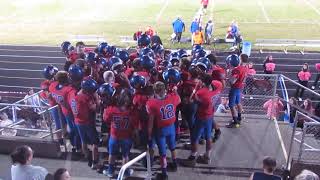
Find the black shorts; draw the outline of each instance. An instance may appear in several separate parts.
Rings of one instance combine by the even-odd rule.
[[[207,9],[207,5],[203,5],[203,8],[206,9]]]

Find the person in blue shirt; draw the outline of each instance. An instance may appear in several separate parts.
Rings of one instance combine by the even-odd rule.
[[[192,22],[190,27],[191,37],[192,37],[191,39],[191,43],[193,46],[193,37],[196,32],[199,31],[200,27],[199,26],[199,22],[197,18],[195,18],[193,22]]]
[[[207,23],[205,27],[205,40],[206,44],[210,44],[210,39],[211,39],[214,28],[214,25],[212,19],[210,19]]]
[[[254,172],[249,179],[250,180],[281,180],[282,178],[278,176],[274,175],[274,172],[276,168],[276,160],[274,158],[270,157],[265,157],[263,161],[263,172]]]
[[[182,32],[186,31],[185,30],[185,25],[181,18],[181,17],[178,16],[176,20],[172,23],[173,29],[174,32],[176,36],[175,36],[174,40],[178,40],[176,41],[180,43],[181,38],[182,34]]]

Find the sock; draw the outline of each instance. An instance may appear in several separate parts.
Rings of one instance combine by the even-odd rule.
[[[197,152],[191,152],[191,156],[194,156],[194,158],[197,154]]]
[[[162,172],[163,175],[167,175],[167,169],[165,168],[161,168]]]
[[[210,151],[207,151],[203,154],[207,157],[211,157],[209,156],[211,151],[209,150]]]
[[[166,169],[167,165],[167,163],[166,156],[162,156],[160,160],[160,163],[161,167]]]
[[[233,121],[236,122],[237,122],[237,117],[233,117]]]
[[[172,159],[173,163],[177,163],[176,159]]]
[[[241,121],[241,113],[238,113],[238,117],[237,120],[240,121]]]

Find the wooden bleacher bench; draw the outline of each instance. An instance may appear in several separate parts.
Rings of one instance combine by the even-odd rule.
[[[320,47],[320,40],[297,40],[296,42],[296,46],[298,47],[302,47],[302,50],[300,50],[301,54],[304,54],[304,51],[306,47],[314,47],[312,48]]]
[[[70,38],[71,41],[75,41],[76,42],[80,41],[87,42],[106,42],[106,40],[103,36],[99,35],[71,35]]]
[[[255,46],[259,46],[260,47],[260,51],[262,54],[262,48],[267,46],[272,47],[284,47],[284,52],[287,53],[287,48],[291,46],[295,46],[296,44],[296,40],[294,39],[257,39],[255,45]]]
[[[257,39],[255,45],[260,47],[260,51],[262,54],[262,48],[267,46],[272,47],[284,47],[284,52],[287,53],[288,46],[289,47],[302,47],[302,50],[299,51],[303,54],[304,54],[304,51],[305,47],[320,47],[320,40],[305,40],[287,39]]]
[[[135,44],[136,42],[133,38],[132,36],[120,36],[120,42],[122,43]]]

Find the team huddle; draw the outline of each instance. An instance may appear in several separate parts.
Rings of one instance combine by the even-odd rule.
[[[191,152],[187,161],[192,167],[198,162],[209,164],[210,160],[210,154],[212,147],[212,141],[216,141],[221,133],[218,125],[214,120],[214,106],[221,91],[227,86],[231,87],[229,95],[229,106],[233,118],[227,126],[229,128],[235,128],[240,126],[242,109],[241,104],[241,95],[247,72],[248,55],[231,54],[226,60],[226,67],[220,67],[214,54],[208,53],[199,45],[195,45],[190,54],[185,50],[172,51],[165,49],[159,44],[151,44],[148,35],[142,34],[138,40],[138,47],[130,54],[125,50],[117,48],[104,42],[93,48],[85,47],[84,42],[78,42],[75,47],[69,42],[62,42],[61,48],[67,59],[63,71],[59,71],[56,67],[50,65],[44,68],[43,74],[46,80],[41,83],[42,92],[41,97],[52,107],[58,105],[59,108],[52,108],[50,112],[57,129],[64,129],[57,136],[58,141],[63,145],[65,137],[70,139],[73,152],[81,152],[88,160],[88,165],[93,169],[97,168],[99,161],[98,150],[101,134],[108,134],[108,143],[107,147],[109,154],[108,164],[102,172],[109,177],[114,177],[117,156],[121,154],[124,164],[129,161],[129,154],[133,143],[149,150],[153,163],[154,149],[158,148],[162,173],[158,174],[161,179],[167,179],[167,168],[177,172],[177,165],[175,147],[182,128],[190,132]],[[198,149],[199,141],[206,141],[206,150],[204,154],[198,156]],[[101,115],[103,120],[101,127],[101,133],[97,131],[96,121],[97,115]],[[172,162],[167,163],[166,154],[167,146],[171,153]],[[127,169],[124,175],[129,176],[133,173],[133,169]],[[182,119],[182,123],[177,119]]]

